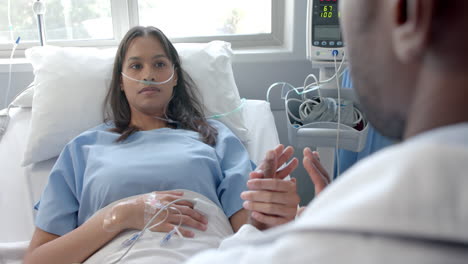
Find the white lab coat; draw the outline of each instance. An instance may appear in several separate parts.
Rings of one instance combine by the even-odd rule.
[[[188,264],[211,263],[221,263],[225,264],[238,263],[362,263],[468,263],[468,123],[459,125],[447,127],[427,132],[404,143],[384,150],[362,161],[352,168],[311,203],[301,217],[292,223],[263,233],[250,226],[245,226],[235,235],[224,242],[218,250],[205,251],[189,260]]]

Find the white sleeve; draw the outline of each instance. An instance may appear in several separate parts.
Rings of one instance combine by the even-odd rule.
[[[201,252],[188,260],[185,264],[216,264],[220,263],[227,264],[251,264],[272,264],[295,263],[303,263],[303,259],[301,254],[292,254],[292,252],[300,252],[302,247],[308,247],[304,236],[300,233],[296,233],[289,237],[286,233],[282,233],[278,236],[271,236],[271,232],[267,232],[270,236],[250,225],[244,225],[236,234],[222,241],[218,249],[213,249]]]
[[[254,238],[258,238],[264,235],[263,233],[251,225],[245,223],[234,235],[227,238],[222,241],[218,249],[207,250],[200,253],[189,259],[186,263],[188,264],[207,263],[224,263],[228,264],[233,263],[239,263],[239,254],[243,255],[248,251],[252,250],[253,247],[246,247],[248,241]]]
[[[218,250],[224,250],[239,246],[245,244],[245,242],[250,240],[253,238],[258,238],[262,236],[263,236],[263,232],[258,230],[258,229],[253,226],[249,224],[244,224],[235,234],[225,239],[221,242],[219,247]]]
[[[220,263],[227,264],[297,264],[310,263],[325,264],[348,263],[373,264],[414,263],[448,263],[459,264],[466,263],[468,253],[465,248],[459,247],[442,246],[431,243],[381,236],[377,234],[355,234],[335,232],[296,232],[285,234],[277,239],[270,242],[266,241],[262,244],[248,243],[231,248],[205,251],[188,260],[188,264],[216,264]]]

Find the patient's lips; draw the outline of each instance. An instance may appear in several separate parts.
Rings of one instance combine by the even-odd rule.
[[[162,91],[159,89],[161,88],[153,87],[146,87],[142,89],[139,92],[139,94],[151,94]]]

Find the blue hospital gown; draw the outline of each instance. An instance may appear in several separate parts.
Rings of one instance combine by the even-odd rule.
[[[104,124],[83,133],[66,145],[51,172],[48,183],[42,195],[35,221],[36,226],[44,231],[58,235],[64,235],[82,224],[98,210],[115,201],[132,196],[157,191],[179,189],[187,189],[204,195],[223,209],[228,218],[242,208],[241,192],[245,190],[249,172],[255,168],[250,160],[247,151],[240,141],[228,128],[218,121],[210,120],[210,124],[218,130],[217,144],[213,147],[202,142],[197,132],[180,129],[165,128],[137,132],[121,143],[114,142],[121,135],[107,130],[113,126]]]

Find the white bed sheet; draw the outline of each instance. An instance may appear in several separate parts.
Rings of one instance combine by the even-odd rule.
[[[28,244],[20,241],[30,240],[34,227],[33,223],[34,215],[33,205],[38,200],[47,181],[48,174],[56,159],[49,160],[24,167],[20,165],[23,157],[31,114],[31,108],[14,108],[10,110],[11,121],[3,138],[0,142],[0,208],[2,216],[0,220],[0,264],[7,259],[10,252],[12,256],[18,255],[18,250]],[[253,161],[257,163],[263,158],[265,152],[279,144],[279,140],[272,112],[268,102],[260,100],[247,100],[243,112],[249,131],[250,142],[247,148]]]

